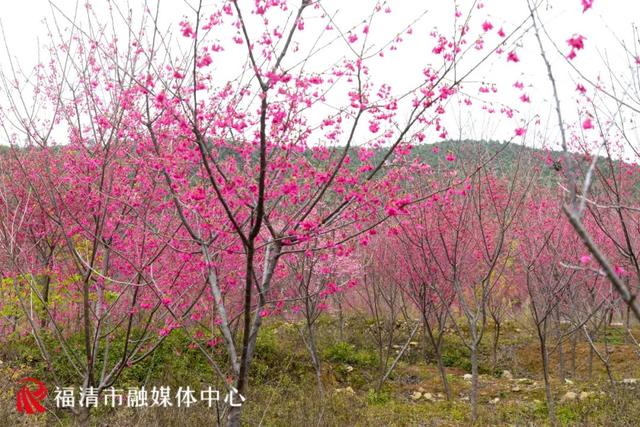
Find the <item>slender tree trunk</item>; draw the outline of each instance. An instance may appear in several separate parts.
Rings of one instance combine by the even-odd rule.
[[[552,425],[557,425],[555,409],[555,405],[550,383],[548,350],[546,344],[546,320],[544,326],[538,325],[538,333],[543,369],[543,374],[545,386],[545,393],[549,419]]]
[[[78,414],[76,416],[77,423],[79,427],[88,427],[90,424],[90,407],[80,407],[79,410]]]
[[[558,361],[559,377],[563,382],[566,376],[565,369],[564,352],[562,342],[562,324],[561,326],[559,311],[555,309],[555,325],[556,339],[558,343],[557,347],[558,353]]]
[[[47,309],[49,300],[50,276],[48,275],[44,275],[40,277],[42,292],[42,304],[43,306],[41,310],[40,317],[41,315],[40,324],[41,328],[46,328],[48,321]]]
[[[430,325],[423,314],[423,334],[425,341],[428,339],[434,349],[437,365],[442,382],[443,387],[447,400],[452,400],[452,392],[448,381],[445,367],[442,355],[443,331],[441,330],[437,339],[436,340]],[[429,362],[425,350],[425,362]]]
[[[625,328],[627,332],[627,334],[625,337],[625,343],[627,344],[630,342],[633,337],[631,334],[630,323],[630,306],[626,306],[625,318],[624,320],[625,324]]]
[[[340,298],[338,298],[338,305],[339,325],[339,342],[343,342],[344,340],[344,315],[343,311],[342,302]]]
[[[478,396],[478,385],[479,387],[478,374],[479,371],[478,366],[478,348],[475,338],[471,348],[471,354],[472,376],[472,381],[471,394],[470,398],[472,409],[472,420],[474,424],[477,420],[478,416],[478,404],[477,400]]]
[[[604,334],[605,338],[604,343],[604,355],[597,349],[594,342],[589,335],[587,329],[583,325],[583,330],[586,338],[590,346],[591,354],[595,354],[603,364],[607,372],[608,377],[612,388],[615,388],[615,382],[611,366],[609,362],[608,345],[606,339],[606,328]]]
[[[588,379],[590,380],[592,379],[593,367],[593,358],[594,352],[592,347],[590,345],[589,349],[588,366]]]
[[[436,346],[435,350],[437,362],[437,366],[441,377],[442,383],[446,398],[448,401],[452,400],[452,394],[450,386],[448,380],[445,366],[443,361],[441,343]]]
[[[571,374],[572,378],[575,378],[576,374],[576,366],[577,350],[578,336],[580,336],[576,333],[573,333],[572,337],[571,352]]]
[[[501,322],[500,322],[494,318],[494,324],[495,328],[494,329],[493,339],[492,352],[492,371],[495,371],[497,367],[497,358],[501,328]]]
[[[262,324],[262,318],[260,312],[264,306],[266,293],[268,292],[273,274],[275,270],[280,253],[281,246],[276,243],[272,248],[268,246],[265,256],[265,261],[259,294],[257,309],[252,322],[251,317],[251,290],[245,289],[244,313],[245,317],[243,336],[243,349],[241,358],[239,375],[235,387],[239,395],[235,401],[242,400],[240,396],[245,398],[249,379],[248,375],[252,360],[255,352],[257,337]],[[228,416],[228,426],[233,427],[240,427],[241,423],[242,405],[231,406]],[[249,248],[247,258],[247,266],[246,270],[247,274],[253,276],[253,259],[254,253],[253,248]],[[253,286],[253,279],[247,278],[246,286]]]
[[[321,370],[321,361],[318,354],[314,330],[315,328],[314,324],[309,321],[309,318],[307,321],[307,327],[308,341],[307,346],[312,360],[312,364],[316,373],[316,378],[317,382],[318,390],[321,400],[324,399],[324,389],[322,381]]]

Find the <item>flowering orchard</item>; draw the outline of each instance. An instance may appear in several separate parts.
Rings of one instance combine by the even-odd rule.
[[[623,73],[604,63],[611,78],[594,77],[577,62],[589,51],[591,39],[565,26],[566,39],[557,41],[545,29],[546,8],[536,2],[525,3],[520,21],[499,19],[489,11],[494,1],[451,2],[438,20],[412,2],[370,1],[348,25],[329,0],[190,1],[184,16],[166,24],[162,2],[83,4],[72,14],[54,5],[47,47],[34,71],[26,74],[15,61],[3,61],[0,113],[3,143],[0,159],[0,329],[6,342],[29,335],[58,391],[72,385],[91,390],[100,401],[121,384],[124,373],[151,358],[178,333],[207,362],[212,374],[200,380],[252,402],[252,363],[261,353],[257,341],[265,324],[282,321],[296,326],[323,400],[329,391],[318,332],[320,318],[339,318],[341,339],[346,317],[365,313],[378,329],[375,389],[379,394],[415,340],[425,349],[426,361],[435,360],[446,399],[454,399],[443,356],[447,340],[460,339],[470,355],[470,420],[478,419],[481,347],[490,342],[492,369],[497,369],[504,323],[525,318],[538,338],[549,420],[556,422],[549,358],[565,338],[586,340],[606,368],[613,387],[617,378],[608,355],[595,342],[615,319],[623,319],[627,338],[638,344],[632,328],[640,313],[635,295],[640,277],[637,135],[630,126],[639,110],[636,46],[625,44],[621,50],[630,63]],[[220,400],[218,422],[236,427],[244,421],[243,406]],[[465,120],[499,122],[503,144],[465,141],[496,138],[461,123]],[[577,117],[558,89],[559,76],[571,72],[578,82],[570,98],[578,107]],[[534,92],[522,73],[525,56],[545,72]],[[412,58],[411,72],[399,80],[383,70],[404,55]],[[598,8],[598,2],[574,0],[570,13],[577,22]],[[81,425],[88,425],[95,411],[91,405],[65,405]],[[544,92],[554,113],[525,113]],[[401,320],[412,324],[410,336],[401,338],[393,326]],[[411,18],[389,31],[393,17],[410,11]],[[491,78],[491,67],[503,69],[510,80]]]

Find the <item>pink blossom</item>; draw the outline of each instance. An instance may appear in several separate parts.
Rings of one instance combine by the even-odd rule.
[[[583,122],[582,125],[583,129],[592,129],[593,127],[592,121],[591,118],[587,117]]]
[[[213,61],[210,55],[208,54],[206,54],[201,57],[200,58],[196,63],[197,67],[202,68],[207,66],[211,64]]]
[[[298,192],[298,187],[296,183],[294,182],[289,182],[291,183],[286,183],[282,186],[281,191],[283,195],[296,195]]]
[[[581,35],[575,35],[568,39],[567,42],[571,48],[572,47],[573,49],[580,50],[584,48],[584,43],[585,37]]]
[[[387,206],[386,209],[386,214],[389,216],[395,216],[398,214],[398,210],[396,207],[392,206]]]
[[[206,342],[209,347],[214,347],[218,345],[221,341],[220,337],[216,337],[212,339]]]
[[[493,24],[487,21],[486,21],[482,24],[482,28],[484,32],[488,32],[489,31],[493,28]]]
[[[571,48],[571,52],[566,56],[570,59],[574,59],[576,56],[576,52],[584,48],[584,43],[585,37],[581,35],[575,35],[568,39],[567,42]]]
[[[519,62],[519,58],[515,51],[514,52],[513,50],[508,53],[507,61],[513,62],[515,63]]]
[[[627,274],[626,270],[621,266],[617,265],[616,264],[614,268],[616,275],[618,275],[620,277],[625,277]]]
[[[589,255],[582,255],[580,258],[580,262],[583,264],[588,264],[591,260],[591,256]]]
[[[179,24],[181,28],[181,32],[184,37],[194,37],[194,32],[189,22],[183,21],[179,23]]]

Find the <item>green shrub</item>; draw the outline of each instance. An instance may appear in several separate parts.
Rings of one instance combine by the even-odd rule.
[[[377,358],[376,354],[370,351],[362,350],[357,350],[354,345],[344,342],[339,342],[328,347],[325,352],[325,358],[330,361],[338,363],[342,363],[350,365],[365,366],[374,366],[377,362]]]

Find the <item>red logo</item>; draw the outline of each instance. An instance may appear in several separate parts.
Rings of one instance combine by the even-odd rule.
[[[29,414],[40,413],[45,412],[46,409],[39,403],[46,398],[48,393],[47,386],[42,382],[32,377],[28,377],[19,381],[24,384],[17,393],[16,400],[16,407],[18,412]],[[34,391],[29,387],[29,383],[34,383],[38,388]]]

